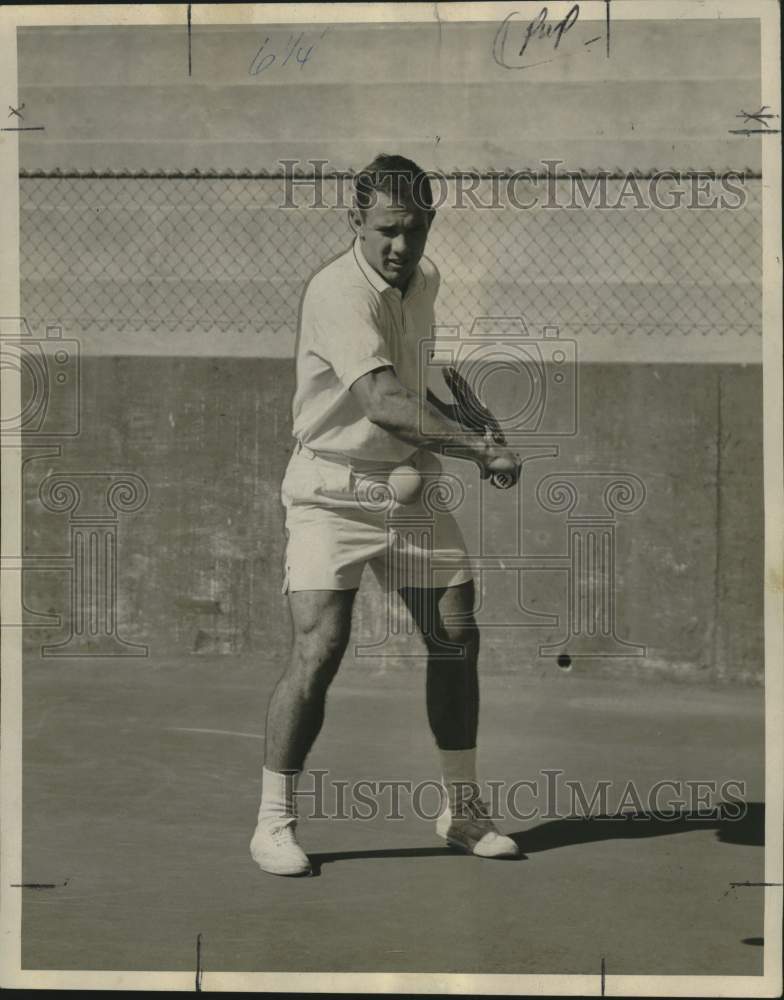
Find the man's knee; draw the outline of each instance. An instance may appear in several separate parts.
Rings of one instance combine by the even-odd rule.
[[[430,651],[443,653],[446,647],[450,647],[454,655],[460,658],[475,659],[478,654],[480,641],[479,630],[476,621],[472,618],[446,624],[442,621],[425,641]]]
[[[308,685],[323,686],[328,685],[338,668],[348,642],[348,628],[337,622],[307,622],[299,624],[295,629],[292,656],[292,668]]]

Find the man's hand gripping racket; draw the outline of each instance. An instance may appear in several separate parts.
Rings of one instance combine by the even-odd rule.
[[[442,369],[444,379],[455,400],[457,421],[465,428],[482,434],[488,443],[506,447],[507,443],[505,436],[497,420],[488,408],[482,403],[466,381],[452,365]],[[508,489],[516,483],[519,477],[519,464],[517,474],[504,471],[489,472],[489,477],[493,486],[499,489]]]

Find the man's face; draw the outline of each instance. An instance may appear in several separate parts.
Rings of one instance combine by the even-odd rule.
[[[391,285],[404,291],[424,251],[432,215],[409,200],[395,200],[384,192],[375,192],[376,197],[373,205],[361,213],[353,208],[350,213],[351,226],[360,238],[365,258],[372,268]]]

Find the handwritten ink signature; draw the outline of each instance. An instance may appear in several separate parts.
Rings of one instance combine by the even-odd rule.
[[[548,7],[543,7],[535,19],[525,24],[521,35],[511,31],[518,23],[512,20],[521,16],[519,11],[513,11],[508,14],[496,33],[493,46],[493,58],[497,64],[507,69],[520,69],[550,61],[551,57],[540,59],[536,62],[509,62],[508,48],[514,41],[514,48],[519,50],[510,58],[519,60],[525,56],[530,46],[531,54],[537,51],[541,54],[553,52],[558,49],[564,36],[578,20],[580,11],[579,4],[575,3],[560,21],[548,21]]]
[[[256,53],[250,64],[248,72],[250,76],[257,76],[274,65],[284,67],[293,59],[292,65],[298,64],[301,70],[311,57],[319,39],[325,36],[329,28],[325,28],[314,42],[309,45],[305,44],[305,34],[301,31],[297,36],[289,35],[285,45],[275,51],[270,44],[270,38],[266,37]]]

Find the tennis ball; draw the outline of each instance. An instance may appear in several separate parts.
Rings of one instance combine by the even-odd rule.
[[[390,472],[387,482],[392,494],[395,503],[402,505],[407,505],[415,503],[421,494],[423,483],[421,475],[412,465],[402,465],[395,468]]]

